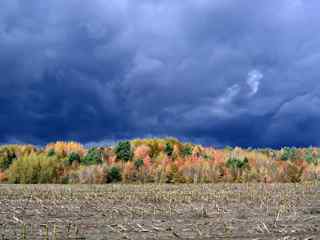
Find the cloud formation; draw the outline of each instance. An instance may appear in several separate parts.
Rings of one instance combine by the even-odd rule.
[[[254,95],[258,92],[261,79],[263,78],[263,74],[259,71],[257,70],[251,70],[248,74],[247,83],[250,88],[251,92],[250,90],[249,96],[253,96]]]
[[[317,108],[319,99],[320,34],[318,30],[320,3],[315,0],[254,1],[249,4],[233,1],[188,0],[183,3],[177,0],[144,0],[137,2],[126,0],[95,0],[87,2],[54,0],[40,1],[2,0],[0,4],[0,72],[0,142],[30,142],[38,144],[61,139],[80,141],[84,143],[101,142],[110,142],[125,138],[168,135],[205,144],[251,146],[318,145],[320,137],[320,112]]]

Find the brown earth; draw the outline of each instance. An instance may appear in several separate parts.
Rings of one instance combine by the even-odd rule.
[[[154,239],[248,239],[263,240],[268,239],[295,240],[320,239],[320,183],[309,183],[305,184],[228,184],[186,185],[75,185],[0,185],[0,240],[9,239]]]

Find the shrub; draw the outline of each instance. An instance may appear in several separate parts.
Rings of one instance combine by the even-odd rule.
[[[68,176],[69,182],[69,183],[82,184],[102,184],[107,182],[107,175],[106,166],[104,165],[92,165],[88,166],[80,166],[80,168],[74,171],[71,171]]]
[[[77,153],[73,152],[68,155],[65,163],[67,164],[65,165],[71,165],[75,162],[76,162],[80,163],[81,159],[80,155]]]
[[[134,161],[134,166],[135,164],[136,169],[138,169],[144,165],[144,163],[143,159],[139,159]]]
[[[296,164],[290,163],[289,163],[286,168],[285,174],[286,172],[287,181],[292,183],[296,183],[301,181],[304,170],[304,166],[300,166]]]
[[[88,153],[82,158],[80,162],[85,165],[102,164],[102,152],[98,150],[98,149],[94,147],[94,148],[89,149]]]
[[[14,145],[5,145],[0,147],[0,170],[4,171],[4,170],[8,169],[14,160],[18,158],[26,155],[30,155],[37,152],[38,150],[32,145],[18,145],[12,144]]]
[[[16,154],[14,150],[15,149],[13,149],[9,147],[2,147],[0,151],[0,170],[4,171],[5,170],[9,168],[12,163],[16,158]]]
[[[247,158],[241,159],[235,158],[231,158],[227,160],[226,166],[230,169],[232,178],[233,181],[239,181],[243,180],[241,179],[244,170],[249,170],[249,165],[248,160]]]
[[[309,164],[318,165],[320,161],[320,157],[318,152],[317,150],[315,155],[312,148],[308,148],[306,151],[305,155],[305,159]]]
[[[303,175],[301,177],[301,181],[315,181],[315,180],[319,181],[320,179],[320,166],[318,165],[311,165],[307,166],[303,173]]]
[[[248,159],[247,158],[241,159],[234,158],[230,158],[230,160],[229,158],[226,164],[228,168],[235,169],[243,169],[248,167],[249,166],[248,161]]]
[[[211,158],[213,157],[208,154],[204,153],[203,156],[202,156],[204,160],[208,160],[213,159]]]
[[[48,152],[48,156],[50,157],[55,155],[55,150],[54,149],[50,149]]]
[[[165,146],[164,152],[168,155],[166,156],[172,156],[173,151],[174,149],[172,145],[172,144],[167,142]]]
[[[128,161],[132,159],[133,155],[132,148],[131,150],[131,145],[129,141],[120,141],[115,148],[115,152],[118,160]]]
[[[181,153],[183,157],[190,156],[192,155],[192,147],[190,145],[187,145],[183,146],[183,147],[181,151]]]
[[[121,173],[119,168],[115,166],[111,167],[108,171],[107,178],[107,182],[109,183],[114,182],[118,182],[122,180],[122,178]]]
[[[177,166],[174,164],[172,164],[172,165],[168,167],[166,175],[166,183],[185,183],[186,181],[185,177],[182,174],[179,170]]]
[[[58,173],[61,166],[61,161],[56,157],[48,157],[45,155],[37,155],[33,154],[28,156],[23,156],[14,161],[10,167],[7,171],[8,179],[10,183],[34,184],[41,183],[54,183],[58,182]]]
[[[122,176],[122,180],[127,183],[129,182],[133,182],[137,180],[137,171],[136,167],[134,163],[130,161],[129,161],[125,163],[124,164]]]
[[[297,156],[297,150],[296,148],[284,147],[285,148],[281,149],[281,160],[285,161],[290,160],[296,160]]]
[[[6,182],[8,179],[7,180],[7,175],[3,172],[0,171],[0,183]]]

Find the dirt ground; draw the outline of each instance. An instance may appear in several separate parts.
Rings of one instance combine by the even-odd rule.
[[[9,239],[136,239],[252,239],[258,240],[273,239],[286,240],[301,239],[305,240],[320,239],[320,183],[310,183],[306,184],[226,184],[190,185],[54,185],[0,185],[0,240]]]

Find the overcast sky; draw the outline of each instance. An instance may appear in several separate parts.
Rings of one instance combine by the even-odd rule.
[[[217,146],[231,145],[260,147],[305,146],[320,145],[320,2],[316,0],[257,0],[253,1],[221,0],[94,0],[87,1],[67,0],[0,0],[0,143],[25,142],[39,144],[57,140],[75,140],[84,143],[108,143],[122,139],[141,137],[174,136],[182,140]]]

